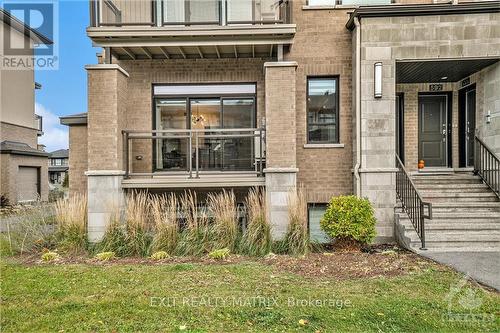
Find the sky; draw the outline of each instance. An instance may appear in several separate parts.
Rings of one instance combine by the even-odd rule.
[[[100,52],[100,48],[93,48],[90,40],[86,35],[85,29],[89,24],[89,5],[88,0],[60,0],[58,8],[58,37],[54,42],[58,43],[59,55],[59,70],[39,70],[35,72],[35,81],[42,84],[42,90],[36,90],[35,112],[43,117],[43,125],[44,135],[39,138],[39,143],[46,145],[46,151],[50,152],[59,149],[68,148],[68,127],[59,124],[59,116],[87,112],[87,80],[84,65],[97,63],[96,53]]]

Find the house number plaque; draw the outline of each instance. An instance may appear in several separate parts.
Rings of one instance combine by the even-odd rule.
[[[443,89],[443,85],[441,84],[430,84],[429,87],[429,91],[442,91]]]

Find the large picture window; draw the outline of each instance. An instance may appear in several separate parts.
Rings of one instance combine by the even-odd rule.
[[[220,129],[250,129],[256,127],[255,85],[251,86],[253,93],[245,93],[250,85],[202,86],[161,86],[155,87],[155,107],[155,130],[198,130],[199,142],[191,142],[192,149],[189,149],[189,139],[184,137],[156,140],[155,169],[169,171],[187,171],[190,157],[194,163],[194,152],[199,151],[199,170],[212,171],[232,170],[239,171],[254,170],[254,139],[250,137],[238,137],[218,138],[206,133],[215,134],[205,131]],[[179,95],[180,90],[185,92],[184,96]],[[192,157],[188,156],[191,151]]]
[[[307,139],[308,143],[317,144],[324,144],[339,143],[339,130],[338,126],[339,112],[339,104],[338,77],[310,77],[307,81]]]

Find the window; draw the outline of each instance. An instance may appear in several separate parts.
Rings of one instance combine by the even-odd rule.
[[[320,226],[320,222],[327,208],[327,204],[320,203],[308,204],[308,224],[310,239],[311,241],[319,243],[330,243],[330,238],[321,230]]]
[[[309,0],[308,3],[309,6],[332,6],[336,4],[336,1],[334,0]]]
[[[200,170],[218,171],[225,170],[247,171],[255,169],[255,147],[254,138],[248,137],[235,137],[219,138],[215,136],[205,136],[203,132],[215,129],[251,129],[256,127],[256,107],[255,84],[229,84],[227,85],[198,85],[176,86],[155,86],[155,129],[162,130],[189,129],[198,131],[198,144],[194,140],[190,150],[188,138],[172,138],[156,140],[155,151],[155,170],[187,171],[189,167],[189,159],[191,158],[192,166],[196,164],[195,150],[199,152],[198,161]]]
[[[307,85],[307,139],[308,143],[328,144],[335,143],[339,143],[339,131],[338,127],[339,111],[339,106],[338,77],[315,77],[313,78],[308,78]]]

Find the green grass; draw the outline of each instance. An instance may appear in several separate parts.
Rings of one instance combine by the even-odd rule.
[[[354,279],[343,281],[325,278],[313,279],[278,271],[271,266],[255,263],[244,263],[225,265],[183,264],[147,265],[132,265],[118,264],[106,265],[66,264],[62,265],[44,264],[31,266],[21,265],[10,259],[3,259],[1,265],[1,332],[135,332],[175,332],[185,325],[185,332],[417,332],[499,332],[500,298],[498,294],[473,287],[482,300],[482,305],[474,313],[496,314],[495,321],[486,323],[452,323],[441,318],[448,312],[448,303],[445,298],[451,286],[460,281],[460,275],[447,271],[428,269],[409,275],[393,278]],[[199,302],[204,297],[241,298],[258,296],[275,298],[278,304],[268,308],[264,306],[183,306],[183,298],[195,297]],[[288,297],[299,299],[337,299],[349,303],[341,309],[330,306],[287,306]],[[158,306],[162,297],[169,298],[171,305],[175,299],[175,306]],[[451,311],[464,312],[458,303],[454,303]],[[301,318],[308,321],[306,325],[299,325]]]

